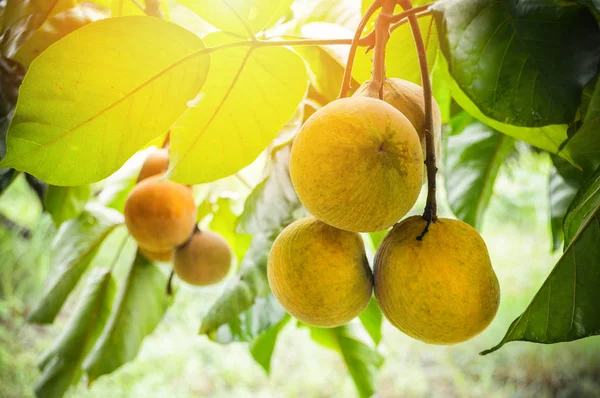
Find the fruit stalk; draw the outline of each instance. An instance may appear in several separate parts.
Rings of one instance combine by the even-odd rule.
[[[422,240],[429,228],[431,222],[435,222],[437,218],[436,185],[436,174],[437,172],[435,150],[433,135],[432,91],[427,62],[426,51],[421,32],[416,15],[410,14],[408,17],[417,51],[422,81],[424,95],[425,115],[425,126],[426,156],[425,163],[427,171],[428,189],[427,199],[423,217],[427,222],[422,234],[417,237],[417,240]],[[397,0],[398,4],[406,11],[413,8],[410,0]]]
[[[148,16],[152,16],[163,19],[163,15],[161,10],[160,7],[161,0],[146,0],[145,3],[146,5],[145,12]]]
[[[357,48],[358,48],[362,33],[366,26],[370,18],[378,9],[382,7],[382,0],[375,0],[369,7],[363,16],[356,30],[350,47],[347,61],[340,91],[338,98],[343,98],[347,96],[350,86],[352,69]]]
[[[379,93],[379,98],[383,100],[383,83],[385,79],[385,53],[390,34],[389,30],[394,9],[396,3],[395,0],[384,0],[382,9],[376,20],[375,35],[376,35],[374,52],[373,55],[373,68],[370,91],[377,92]]]

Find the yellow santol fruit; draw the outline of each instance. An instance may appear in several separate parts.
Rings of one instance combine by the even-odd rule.
[[[144,162],[137,178],[137,182],[144,180],[152,176],[165,173],[167,171],[169,164],[169,158],[168,149],[164,148],[159,148],[149,153]]]
[[[368,232],[386,229],[402,218],[412,207],[418,197],[422,185],[423,161],[418,135],[408,119],[386,102],[368,97],[353,97],[336,100],[321,108],[306,121],[293,143],[290,160],[290,171],[292,182],[301,202],[318,219],[337,228],[355,232]]]
[[[324,223],[313,217],[307,217],[296,221],[288,226],[278,237],[274,243],[269,257],[267,270],[269,283],[273,293],[287,312],[303,322],[316,327],[335,327],[345,324],[360,314],[367,306],[372,294],[372,273],[366,258],[363,240],[359,234],[338,229]]]
[[[173,265],[175,274],[184,281],[190,284],[198,286],[204,286],[214,284],[224,279],[227,275],[230,269],[232,260],[232,255],[231,250],[226,241],[219,235],[209,231],[195,231],[191,238],[182,245],[176,248],[173,254]]]
[[[426,153],[425,128],[425,109],[423,91],[422,87],[412,82],[397,78],[389,78],[384,81],[383,88],[383,100],[391,105],[399,111],[404,114],[414,127],[419,137],[422,149],[423,158],[425,161]],[[435,98],[432,98],[433,134],[436,157],[439,165],[441,163],[441,133],[442,127],[440,110]],[[367,81],[361,85],[354,94],[354,96],[363,96],[379,98],[379,92],[373,92],[373,88],[370,85],[371,81]],[[426,181],[426,174],[424,170],[423,180]]]
[[[420,242],[415,238],[423,232],[426,222],[421,216],[413,216],[396,225],[383,240],[376,254],[374,272],[376,298],[387,319],[401,331],[419,340],[434,344],[452,344],[465,341],[480,333],[491,323],[498,309],[500,298],[499,284],[491,263],[486,245],[478,232],[466,223],[456,220],[442,218],[431,224],[428,232]]]
[[[192,234],[196,224],[196,208],[191,188],[166,179],[161,174],[145,179],[136,185],[127,198],[124,211],[126,225],[131,235],[136,239],[139,247],[153,253],[163,253],[185,242]]]
[[[156,252],[141,248],[140,247],[140,252],[147,258],[150,260],[163,262],[167,262],[171,261],[173,250],[171,249],[164,251],[160,252]]]

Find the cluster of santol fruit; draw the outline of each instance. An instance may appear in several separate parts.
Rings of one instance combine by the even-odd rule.
[[[436,344],[453,344],[470,339],[488,326],[497,312],[500,296],[498,280],[492,268],[486,245],[476,230],[461,221],[442,218],[431,224],[429,231],[421,240],[416,239],[426,227],[426,220],[418,215],[397,223],[415,204],[423,184],[425,143],[423,90],[420,86],[398,79],[387,79],[383,86],[383,102],[377,93],[371,93],[369,82],[365,83],[353,97],[336,100],[320,109],[307,120],[293,143],[290,161],[291,180],[301,201],[314,216],[293,222],[277,238],[272,248],[268,264],[268,278],[273,293],[288,312],[304,323],[320,327],[335,327],[349,322],[363,311],[370,301],[373,289],[378,303],[387,319],[401,331],[424,342]],[[369,267],[362,238],[358,233],[384,230],[393,226],[376,252],[373,273]],[[441,126],[439,108],[434,101],[434,135],[438,152]]]
[[[219,282],[227,275],[231,265],[232,256],[230,248],[222,237],[210,231],[199,231],[196,222],[197,211],[191,187],[167,180],[164,175],[168,168],[169,157],[167,148],[160,148],[149,154],[145,160],[137,180],[137,184],[127,198],[124,211],[126,225],[130,234],[136,239],[140,252],[148,258],[157,261],[172,261],[175,274],[182,280],[192,285],[203,286]]]

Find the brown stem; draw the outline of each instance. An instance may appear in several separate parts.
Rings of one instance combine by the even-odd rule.
[[[382,0],[375,0],[369,7],[363,16],[355,32],[349,52],[341,87],[338,98],[343,98],[347,96],[350,86],[353,65],[357,49],[363,32],[370,18],[378,9],[382,7]]]
[[[390,32],[392,32],[401,26],[407,23],[408,19],[405,18],[391,25],[390,30]],[[425,11],[414,14],[417,19],[422,17],[431,15],[432,11],[430,10],[426,10],[428,11]]]
[[[164,140],[163,141],[162,148],[167,148],[169,146],[170,142],[170,130],[168,130]]]
[[[367,47],[367,51],[373,47],[372,44],[375,40],[375,29],[368,34],[361,38],[359,42],[359,46]],[[401,19],[395,17],[402,14],[398,14],[390,19],[397,21],[390,26],[390,33],[406,23],[407,21],[406,16]],[[425,11],[418,12],[414,14],[417,18],[419,18],[433,14],[431,10],[427,10]]]
[[[152,16],[163,19],[163,14],[160,8],[160,6],[161,0],[145,0],[146,5],[145,12],[148,16]]]
[[[417,14],[427,10],[431,5],[432,4],[426,4],[408,9],[399,14],[395,14],[391,17],[390,18],[391,23],[396,23],[402,20],[411,15]]]
[[[376,36],[373,58],[373,65],[372,78],[369,84],[369,92],[378,93],[378,98],[383,99],[383,84],[385,80],[385,56],[386,48],[390,35],[389,29],[390,27],[390,16],[392,15],[395,5],[395,0],[385,0],[381,11],[376,20],[375,32]]]
[[[167,283],[166,290],[166,292],[168,296],[172,296],[173,292],[172,285],[172,280],[174,276],[174,270],[171,270]]]
[[[437,172],[433,134],[432,91],[427,62],[426,51],[418,21],[416,15],[412,14],[408,16],[408,18],[417,50],[423,89],[425,108],[425,125],[426,155],[425,163],[427,172],[428,188],[427,199],[423,217],[428,222],[421,235],[416,238],[421,241],[428,231],[431,222],[437,221],[436,182],[436,174]],[[397,0],[400,5],[406,10],[412,9],[412,5],[410,0]]]

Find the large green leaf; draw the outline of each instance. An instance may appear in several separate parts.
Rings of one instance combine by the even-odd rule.
[[[572,200],[575,196],[580,186],[584,179],[585,175],[582,171],[569,164],[567,161],[557,156],[552,156],[553,166],[550,172],[549,179],[549,191],[550,221],[553,239],[552,246],[553,250],[559,249],[563,240],[563,220],[565,215]]]
[[[165,132],[173,122],[185,109],[187,101],[193,98],[202,86],[208,71],[209,59],[203,43],[197,36],[176,25],[155,18],[141,17],[122,17],[102,20],[86,25],[52,45],[32,63],[21,87],[15,115],[9,130],[7,140],[7,154],[0,167],[11,167],[28,172],[54,185],[79,185],[100,180],[118,169],[130,156],[153,138]]]
[[[356,29],[361,17],[361,8],[359,3],[355,0],[310,0],[304,2],[304,7],[301,13],[297,17],[297,25],[300,26],[308,24],[312,22],[317,22],[334,24],[342,27],[350,31]]]
[[[250,234],[267,233],[278,230],[294,220],[294,213],[302,207],[291,182],[289,172],[289,165],[290,147],[286,146],[272,154],[273,160],[270,165],[268,175],[262,182],[257,185],[245,201],[244,210],[238,221],[238,230]]]
[[[369,303],[368,307],[361,313],[359,317],[360,321],[371,337],[376,346],[381,342],[382,334],[383,314],[380,309],[374,296]]]
[[[251,37],[263,29],[271,22],[284,14],[294,0],[256,0],[252,1],[242,0],[216,0],[212,1],[182,0],[177,0],[183,5],[191,9],[203,19],[215,27],[221,30],[238,34],[247,37]]]
[[[82,4],[75,7],[54,15],[46,20],[44,24],[35,31],[21,46],[12,59],[28,67],[34,59],[52,44],[68,34],[83,26],[96,20],[103,19],[105,15],[89,4]]]
[[[305,65],[301,58],[290,50],[282,47],[268,47],[260,48],[234,47],[220,50],[212,55],[212,67],[201,97],[189,105],[186,111],[171,128],[171,166],[172,178],[180,183],[193,184],[212,181],[233,174],[256,159],[293,115],[305,94],[308,82]],[[207,45],[213,46],[233,41],[230,37],[220,32],[205,37]]]
[[[508,155],[514,148],[514,140],[510,137],[499,133],[479,122],[475,122],[456,134],[455,130],[448,138],[447,143],[445,177],[447,197],[451,208],[457,218],[469,224],[475,228],[481,228],[484,213],[489,203],[498,171]]]
[[[42,25],[47,19],[76,5],[77,0],[7,0],[4,12],[4,24],[2,34],[2,54],[8,57],[12,57],[16,53],[23,42],[32,35],[35,30]]]
[[[436,65],[436,71],[442,76],[444,81],[448,84],[453,98],[461,108],[480,121],[492,128],[502,133],[510,136],[552,153],[558,153],[560,150],[560,156],[572,162],[569,152],[565,150],[561,151],[561,146],[567,138],[567,125],[552,125],[534,128],[522,127],[500,122],[484,115],[479,109],[468,97],[461,89],[453,78],[449,74],[445,58],[440,56]]]
[[[238,328],[240,323],[239,316],[257,303],[258,299],[267,297],[270,292],[266,272],[267,262],[270,249],[275,237],[259,234],[254,237],[246,254],[242,260],[240,273],[230,282],[223,293],[212,306],[202,322],[199,330],[199,334],[206,334],[215,338],[215,333],[221,326],[230,323],[234,324],[231,329]]]
[[[292,317],[286,314],[282,320],[274,326],[253,340],[250,346],[250,351],[253,358],[266,372],[268,374],[270,373],[272,356],[279,333]]]
[[[392,32],[391,36],[386,49],[386,74],[391,77],[398,77],[415,83],[421,85],[421,77],[418,57],[411,30],[410,25],[407,22]],[[423,40],[426,48],[429,70],[433,69],[438,49],[438,36],[432,15],[419,18],[419,26],[422,32]],[[354,66],[352,72],[355,79],[361,83],[371,78],[372,68],[372,52],[367,53],[359,50],[356,55]]]
[[[80,296],[78,304],[69,321],[53,345],[43,356],[41,360],[42,374],[36,384],[35,388],[36,396],[40,398],[49,398],[62,397],[70,385],[77,383],[82,374],[81,364],[102,331],[108,319],[116,292],[116,283],[109,268],[97,268],[90,276],[84,289]]]
[[[553,1],[533,2],[513,0],[502,1],[488,0],[442,0],[433,6],[441,38],[440,43],[449,65],[451,73],[461,88],[488,117],[507,123],[523,126],[535,127],[553,124],[569,123],[574,120],[584,86],[595,76],[600,58],[600,30],[592,14],[584,7],[571,3],[561,4]]]
[[[596,84],[592,95],[581,127],[571,139],[567,143],[565,150],[570,152],[586,170],[594,170],[600,163],[600,78]]]
[[[92,193],[89,185],[85,185],[72,187],[62,187],[50,185],[46,190],[44,201],[45,210],[49,212],[54,222],[57,227],[67,220],[77,217],[83,210]]]
[[[126,280],[120,291],[107,324],[93,349],[82,365],[88,376],[90,383],[102,375],[110,373],[136,357],[144,338],[153,331],[162,318],[170,301],[166,294],[167,276],[155,265],[138,252],[137,256],[132,263]]]
[[[528,341],[542,343],[554,343],[574,340],[600,334],[600,288],[600,268],[598,262],[600,258],[600,168],[582,186],[572,204],[566,217],[573,229],[566,230],[566,248],[562,256],[523,314],[512,323],[506,335],[498,345],[481,353],[486,354],[494,351],[511,341]]]
[[[95,205],[90,205],[78,218],[65,222],[58,231],[51,248],[52,262],[51,271],[53,276],[45,291],[41,300],[29,316],[28,321],[41,324],[52,323],[68,296],[90,264],[102,242],[112,230],[123,222],[122,215],[116,211]]]
[[[364,341],[360,336],[361,332],[355,324],[350,323],[346,325],[334,328],[327,329],[311,327],[311,337],[318,343],[323,346],[339,353],[342,357],[354,382],[360,397],[365,398],[372,397],[376,391],[375,386],[375,377],[377,370],[383,363],[383,358],[372,345]]]

